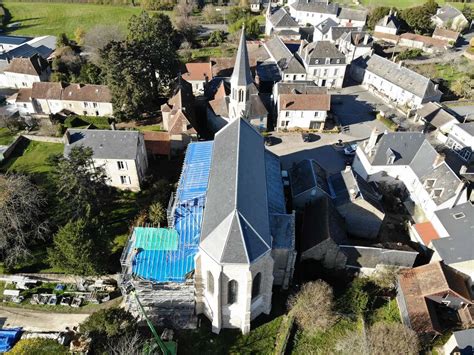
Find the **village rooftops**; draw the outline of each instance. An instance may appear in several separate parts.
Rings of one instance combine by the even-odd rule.
[[[427,122],[436,128],[439,128],[447,124],[454,122],[459,122],[456,118],[445,110],[443,106],[438,103],[433,102],[429,102],[421,108],[417,110],[417,115],[423,118]]]
[[[336,3],[329,3],[325,1],[311,0],[298,0],[291,5],[295,10],[299,11],[316,13],[327,14],[337,15],[339,10],[339,5]]]
[[[264,45],[267,50],[272,58],[276,61],[280,68],[285,68],[293,56],[293,55],[288,48],[278,36],[274,35],[271,39],[265,42]]]
[[[398,64],[374,54],[370,58],[367,63],[367,70],[372,73],[419,97],[431,97],[435,96],[440,92],[432,81],[426,77]]]
[[[400,27],[400,23],[397,17],[396,16],[396,12],[394,15],[390,10],[390,14],[389,14],[385,16],[377,22],[376,26],[386,27],[390,28],[397,29]]]
[[[458,32],[446,29],[440,27],[436,27],[432,35],[434,38],[439,37],[450,40],[456,42],[460,35],[460,33]]]
[[[327,19],[318,24],[315,28],[323,34],[327,34],[332,27],[337,27],[338,25],[338,23],[331,18],[327,18]]]
[[[302,48],[303,52],[302,56],[309,65],[327,65],[325,61],[326,58],[330,59],[330,64],[345,64],[345,55],[338,50],[334,44],[328,41],[319,41],[308,44]]]
[[[413,33],[404,33],[399,36],[401,40],[404,39],[423,43],[426,47],[444,48],[448,45],[447,41],[443,39],[439,39],[427,36],[425,36]],[[403,42],[401,42],[401,45],[403,45]]]
[[[69,84],[57,82],[34,82],[32,88],[32,93],[31,95],[33,99],[58,100],[69,101],[98,102],[111,103],[111,93],[107,86],[102,85],[76,84]]]
[[[462,12],[456,8],[450,5],[444,5],[438,9],[436,15],[435,13],[434,17],[437,17],[443,21],[443,22],[448,21],[455,18],[460,15],[462,15]]]
[[[43,36],[41,37],[37,37],[32,39],[9,51],[0,54],[0,60],[10,60],[14,58],[26,58],[38,55],[44,58],[48,58],[56,47],[56,37],[52,36]]]
[[[136,131],[105,130],[85,129],[67,129],[65,136],[65,142],[64,155],[68,156],[73,147],[78,147],[80,146],[92,148],[93,152],[93,159],[112,159],[135,160],[138,154],[140,132]]]
[[[343,41],[348,42],[357,47],[371,47],[373,43],[372,37],[370,36],[368,32],[364,31],[353,31],[355,30],[344,33],[340,36],[340,40]]]
[[[465,281],[464,277],[448,266],[440,262],[434,262],[429,264],[406,270],[401,271],[399,278],[399,291],[404,300],[403,305],[406,310],[408,317],[404,322],[408,321],[412,329],[420,334],[427,333],[441,333],[443,329],[439,322],[436,312],[436,304],[440,304],[445,297],[449,300],[449,307],[457,310],[461,308],[460,300],[466,304],[472,304],[470,294]]]
[[[367,11],[365,10],[361,10],[346,8],[341,8],[338,17],[340,19],[350,20],[359,21],[365,21],[367,18]]]
[[[448,264],[457,263],[474,259],[474,255],[471,248],[468,248],[474,244],[474,206],[470,201],[456,206],[436,211],[435,214],[438,218],[449,236],[447,237],[432,241],[434,247],[444,261]]]
[[[286,10],[286,9],[282,7],[272,14],[269,19],[275,29],[276,28],[281,27],[290,28],[294,27],[297,28],[299,27],[298,23],[294,20]]]
[[[26,58],[14,58],[9,65],[4,71],[13,73],[30,75],[39,76],[44,71],[48,68],[48,64],[45,59],[38,55],[34,55],[34,56]]]
[[[330,111],[330,95],[326,94],[280,94],[279,98],[280,102],[280,106],[279,106],[281,110],[300,111]]]
[[[212,71],[212,66],[210,62],[205,63],[185,63],[186,71],[182,76],[183,79],[189,81],[198,81],[211,80],[213,76]]]
[[[297,82],[280,82],[276,84],[279,95],[286,94],[327,94],[328,90],[324,87],[319,87],[312,81],[301,81]]]

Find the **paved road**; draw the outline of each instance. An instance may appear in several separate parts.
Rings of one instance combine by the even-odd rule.
[[[36,331],[40,332],[59,331],[63,331],[67,327],[71,327],[76,326],[87,318],[90,314],[67,314],[63,313],[41,312],[23,309],[0,307],[0,327],[21,327],[26,331]]]

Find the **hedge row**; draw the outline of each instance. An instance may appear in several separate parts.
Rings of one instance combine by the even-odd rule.
[[[13,0],[13,2],[18,2],[23,3],[21,2],[30,3],[36,2],[43,3],[65,3],[86,4],[110,5],[122,6],[127,5],[131,5],[133,6],[138,5],[136,1],[132,0]]]

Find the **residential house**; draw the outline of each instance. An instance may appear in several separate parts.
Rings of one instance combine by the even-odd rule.
[[[428,36],[421,35],[412,33],[404,33],[399,36],[398,46],[420,49],[424,51],[424,52],[431,53],[443,52],[447,50],[447,48],[451,46],[448,41]]]
[[[318,87],[313,81],[282,81],[275,84],[272,91],[273,105],[275,109],[275,116],[278,116],[278,112],[280,112],[280,101],[279,99],[280,95],[299,94],[327,94],[328,91],[327,88]]]
[[[463,330],[454,331],[448,340],[443,346],[444,355],[457,355],[455,354],[464,355],[472,355],[474,352],[474,329],[465,329]]]
[[[305,81],[307,76],[305,68],[301,62],[294,56],[279,36],[274,35],[273,37],[264,43],[264,47],[269,55],[270,59],[265,62],[266,63],[270,61],[273,62],[278,69],[278,77],[285,82],[292,81]]]
[[[33,37],[17,36],[1,35],[0,38],[0,52],[3,53],[7,52],[22,45],[23,44],[33,39]]]
[[[455,46],[460,36],[460,32],[447,29],[439,27],[436,27],[432,35],[433,38],[445,41],[447,41],[450,46]]]
[[[328,180],[328,184],[332,199],[335,206],[340,215],[344,218],[346,224],[349,228],[351,235],[361,238],[375,239],[378,235],[384,219],[385,213],[381,203],[382,196],[375,190],[374,186],[363,179],[349,166],[344,171],[330,176]]]
[[[329,18],[319,23],[319,24],[313,27],[314,29],[312,42],[315,42],[325,40],[329,40],[329,32],[331,28],[336,27],[340,24],[331,18]]]
[[[467,123],[463,123],[457,124],[452,126],[450,131],[445,145],[458,154],[464,161],[469,162],[474,159],[474,122],[469,122]]]
[[[346,57],[346,63],[350,63],[356,59],[360,57],[371,55],[372,53],[373,40],[369,33],[362,31],[350,31],[341,35],[336,41],[338,48]]]
[[[145,173],[148,167],[148,162],[143,133],[136,131],[103,130],[87,129],[68,129],[64,136],[65,145],[64,150],[64,155],[68,156],[73,148],[81,146],[91,148],[93,152],[94,167],[103,167],[108,178],[107,184],[121,190],[125,190],[140,191],[140,186],[145,177]]]
[[[192,90],[195,95],[203,95],[206,87],[207,83],[212,80],[213,76],[212,69],[212,64],[209,62],[205,63],[185,63],[185,73],[181,76],[184,80],[192,85]]]
[[[295,21],[284,7],[279,8],[274,11],[271,6],[268,6],[266,13],[265,22],[265,35],[269,36],[274,33],[278,34],[279,32],[284,31],[290,31],[299,34],[299,24]]]
[[[290,13],[293,18],[301,25],[309,24],[315,26],[327,19],[330,18],[336,22],[338,22],[337,16],[339,12],[339,7],[337,3],[329,3],[329,1],[309,0],[297,0],[290,4],[289,5]]]
[[[236,58],[234,67],[230,81],[230,93],[228,94],[225,89],[225,83],[222,81],[213,100],[209,101],[207,111],[208,127],[213,131],[217,131],[230,122],[239,118],[243,117],[260,130],[266,130],[268,112],[261,99],[250,70],[249,60],[244,31],[242,31]]]
[[[252,11],[257,13],[261,11],[263,7],[263,0],[250,0],[249,3],[251,12]],[[271,1],[269,4],[270,5]]]
[[[361,29],[365,26],[367,18],[367,10],[362,10],[347,8],[341,8],[337,17],[339,21],[340,26],[357,28]]]
[[[469,24],[466,18],[459,9],[447,4],[437,9],[436,14],[431,17],[432,22],[438,27],[442,27],[456,31],[461,31],[468,27]]]
[[[433,218],[435,211],[456,206],[467,201],[468,197],[464,182],[454,173],[444,159],[425,138],[422,133],[405,132],[387,133],[380,135],[374,130],[369,139],[358,146],[353,165],[354,170],[365,180],[394,185],[405,188],[409,197],[405,204],[419,222],[429,221]]]
[[[238,328],[245,334],[250,331],[250,322],[261,314],[269,314],[272,304],[272,286],[291,278],[295,258],[294,245],[294,215],[286,215],[283,188],[278,158],[265,149],[263,137],[244,119],[235,119],[215,135],[208,186],[200,236],[199,250],[195,259],[196,265],[194,276],[196,287],[196,313],[205,315],[212,322],[212,331],[218,333],[223,328]],[[283,219],[273,220],[285,215]]]
[[[451,130],[454,125],[459,124],[458,119],[447,111],[444,106],[439,103],[435,102],[429,102],[424,105],[416,111],[415,116],[415,122],[421,121],[425,123],[426,130],[435,130],[437,139],[445,143],[447,139],[447,135]]]
[[[48,59],[56,48],[56,36],[45,36],[33,38],[19,37],[21,38],[10,36],[3,36],[3,46],[4,50],[0,54],[0,70],[4,70],[14,58],[28,58],[37,55],[45,59]],[[0,76],[0,81],[3,82],[2,76]]]
[[[397,12],[393,12],[392,9],[391,9],[388,15],[385,16],[380,20],[376,23],[374,30],[374,38],[376,33],[382,33],[396,35],[398,34],[400,27],[400,22],[397,17]]]
[[[346,70],[346,56],[338,50],[334,44],[328,41],[318,41],[320,42],[306,43],[301,45],[298,51],[298,55],[301,59],[307,72],[307,80],[314,80],[318,86],[332,88],[342,88]]]
[[[324,129],[324,125],[327,117],[327,113],[330,109],[330,95],[326,93],[310,94],[296,94],[280,94],[279,97],[277,122],[276,129],[293,129],[297,128],[308,129],[314,129],[319,130]]]
[[[400,63],[398,64],[374,54],[368,60],[366,64],[365,73],[363,77],[362,85],[386,101],[402,107],[416,109],[428,102],[439,102],[442,94],[437,85],[432,82],[431,79],[417,73],[405,67]]]
[[[33,55],[35,56],[24,58],[14,58],[8,66],[4,70],[4,77],[1,83],[3,87],[16,88],[32,88],[34,82],[47,81],[49,78],[51,71],[48,63],[45,59],[38,55]]]
[[[46,115],[55,114],[64,110],[78,115],[93,116],[113,116],[113,110],[110,91],[107,86],[97,85],[68,84],[59,82],[34,82],[31,89],[20,89],[17,95],[10,96],[8,102],[15,105],[19,109],[21,114],[30,115]]]
[[[175,93],[166,103],[161,106],[163,129],[167,131],[170,137],[170,145],[171,153],[174,154],[184,150],[190,142],[197,139],[197,132],[195,128],[196,122],[195,118],[193,89],[191,84],[181,79],[175,91]]]
[[[472,251],[472,239],[474,227],[474,206],[472,201],[452,207],[440,210],[435,212],[435,216],[431,221],[438,234],[438,238],[433,238],[429,246],[434,252],[432,258],[432,262],[441,260],[447,265],[467,275],[471,286],[474,282],[474,254]]]
[[[404,270],[399,274],[397,292],[397,302],[403,323],[414,330],[421,338],[430,341],[434,336],[442,334],[448,328],[461,325],[468,326],[472,324],[472,320],[469,310],[472,305],[470,293],[466,283],[465,276],[441,262],[435,262],[408,270]]]

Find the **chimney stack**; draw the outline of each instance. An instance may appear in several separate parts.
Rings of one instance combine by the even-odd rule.
[[[439,154],[438,153],[435,159],[433,164],[433,168],[436,168],[437,167],[444,162],[445,158],[443,155]]]
[[[367,32],[364,37],[364,42],[363,40],[364,45],[367,45],[369,40],[369,35]]]
[[[374,148],[376,144],[379,132],[378,132],[377,128],[374,127],[367,142],[365,149],[365,153],[367,153],[371,152]]]

